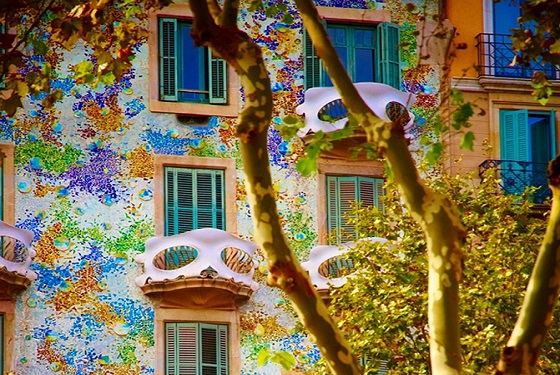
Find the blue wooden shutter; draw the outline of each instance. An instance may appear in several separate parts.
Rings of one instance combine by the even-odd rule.
[[[193,323],[165,323],[166,338],[165,360],[166,375],[179,375],[188,374],[197,375],[201,373],[198,370],[198,366],[200,354],[196,347],[199,340],[198,335],[197,324]]]
[[[207,48],[208,52],[208,60],[209,68],[208,66],[209,92],[209,102],[213,104],[225,104],[227,101],[227,63],[222,59],[214,56],[210,48]]]
[[[320,59],[317,55],[314,47],[305,29],[304,30],[304,85],[305,89],[322,86],[322,80],[323,72],[322,63]]]
[[[160,98],[161,100],[178,101],[177,84],[177,38],[176,34],[177,30],[177,20],[169,18],[161,18],[159,21],[159,76]]]
[[[379,67],[379,81],[400,90],[401,86],[400,48],[400,30],[398,26],[394,24],[385,22],[378,25],[378,45],[380,50]]]
[[[555,112],[552,108],[552,110],[550,110],[550,133],[551,153],[551,157],[552,159],[556,157],[557,151],[556,125]]]
[[[528,110],[500,110],[500,155],[502,160],[525,161],[530,161],[530,153],[528,119]]]

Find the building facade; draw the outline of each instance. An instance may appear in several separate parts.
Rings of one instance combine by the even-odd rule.
[[[516,22],[521,13],[518,4],[507,2],[479,1],[474,4],[450,1],[447,8],[447,16],[456,29],[455,54],[451,66],[452,85],[463,92],[465,99],[477,104],[479,113],[473,117],[472,130],[476,136],[475,153],[459,151],[457,139],[450,139],[450,170],[463,172],[479,169],[482,174],[487,168],[496,168],[502,180],[502,189],[508,193],[521,193],[527,185],[539,188],[533,196],[535,203],[542,203],[550,194],[546,180],[546,165],[558,152],[558,110],[560,103],[557,89],[553,87],[553,95],[546,105],[541,105],[532,95],[530,78],[535,70],[544,71],[550,80],[560,79],[558,68],[552,65],[534,62],[528,67],[511,64],[515,56],[508,36],[510,29],[519,27]]]
[[[136,46],[135,68],[120,81],[97,90],[77,85],[62,73],[52,86],[61,89],[65,97],[52,108],[43,108],[40,97],[29,97],[14,117],[0,117],[2,221],[34,236],[29,249],[19,241],[9,252],[4,241],[2,257],[11,263],[26,263],[29,254],[36,253],[29,267],[16,270],[0,266],[0,282],[5,293],[0,293],[0,369],[24,375],[53,374],[287,374],[278,364],[257,365],[260,350],[292,352],[298,362],[292,373],[310,373],[320,354],[307,337],[296,329],[294,314],[283,294],[266,286],[266,260],[252,244],[251,214],[246,197],[243,169],[235,135],[236,117],[244,97],[234,72],[206,49],[195,47],[189,35],[193,17],[187,5],[178,3],[150,13],[145,25],[149,31],[148,39]],[[487,159],[538,163],[556,153],[556,98],[543,108],[532,99],[525,73],[502,73],[504,62],[492,60],[497,41],[485,37],[501,33],[488,18],[493,1],[475,5],[449,0],[446,14],[459,33],[456,42],[465,43],[452,66],[453,82],[486,112],[474,120],[475,152],[463,155],[461,163],[449,163],[450,171],[478,169]],[[439,109],[440,80],[445,59],[419,59],[418,34],[421,18],[400,0],[372,1],[316,1],[330,37],[354,81],[382,83],[415,97],[410,109],[414,116],[412,138]],[[307,178],[298,173],[295,162],[304,154],[305,134],[288,142],[271,126],[268,148],[279,208],[287,238],[300,261],[306,261],[314,246],[350,240],[355,235],[342,219],[355,199],[374,206],[383,192],[384,168],[380,162],[354,159],[334,151],[320,159],[317,173]],[[239,24],[262,48],[273,90],[275,125],[286,115],[295,115],[310,88],[331,86],[305,34],[296,8],[290,3],[279,13],[267,16],[265,11],[240,12]],[[70,52],[52,51],[63,67],[79,62],[87,51],[77,48]],[[442,11],[437,1],[415,4],[432,15]],[[453,138],[449,145],[451,161],[461,154]],[[494,145],[493,152],[483,157],[482,139]],[[532,137],[523,144],[511,144],[510,139],[520,140],[522,130]],[[480,75],[469,69],[463,78],[462,68],[480,64]],[[6,228],[4,239],[15,233]]]

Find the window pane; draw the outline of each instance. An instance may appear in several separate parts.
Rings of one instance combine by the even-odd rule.
[[[355,58],[357,63],[355,65],[355,77],[354,82],[375,82],[374,49],[365,49],[357,48],[355,51]]]
[[[206,48],[196,47],[190,35],[192,27],[189,23],[182,23],[178,25],[179,31],[179,40],[180,58],[178,63],[179,71],[179,90],[187,90],[185,91],[179,91],[180,101],[208,102],[209,99],[206,73],[207,63],[207,55]],[[203,94],[197,91],[205,91]]]

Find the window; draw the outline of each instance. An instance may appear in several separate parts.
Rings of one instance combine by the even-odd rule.
[[[485,27],[486,33],[478,36],[479,51],[484,55],[484,63],[489,70],[486,73],[500,77],[531,78],[535,71],[543,71],[549,78],[556,79],[559,70],[553,65],[549,63],[544,64],[540,62],[532,61],[528,67],[517,64],[513,65],[516,54],[512,47],[512,42],[510,38],[512,29],[516,28],[525,27],[534,28],[529,24],[522,25],[518,23],[518,19],[522,14],[520,6],[526,0],[514,1],[494,1],[486,0],[484,6],[488,10],[485,22]]]
[[[330,38],[343,64],[346,68],[353,82],[378,82],[387,84],[397,89],[401,89],[400,51],[399,53],[400,35],[398,26],[387,22],[383,22],[376,25],[356,25],[327,22],[326,28]],[[321,61],[317,56],[314,48],[309,37],[305,35],[305,88],[332,86],[332,82],[322,67]]]
[[[375,206],[382,210],[382,205],[378,197],[383,194],[383,186],[384,182],[382,179],[376,178],[357,176],[326,176],[327,188],[327,228],[328,232],[334,234],[338,243],[354,240],[357,236],[354,225],[348,223],[348,217],[351,213],[354,202],[361,202],[363,207]]]
[[[165,235],[172,235],[195,229],[210,227],[225,230],[224,204],[224,170],[165,167]]]
[[[548,195],[546,170],[547,164],[556,154],[556,148],[555,119],[554,112],[531,111],[526,110],[500,110],[500,158],[502,159],[501,172],[505,192],[515,194],[522,193],[527,186],[543,187],[537,194],[535,202],[539,203]]]
[[[160,100],[220,104],[226,103],[226,65],[225,61],[214,56],[209,48],[203,47],[195,47],[190,35],[192,27],[191,21],[171,18],[159,18],[159,38]]]
[[[166,359],[166,375],[177,375],[181,374],[198,375],[225,375],[229,374],[228,365],[228,325],[223,325],[200,323],[192,323],[176,322],[176,323],[165,323],[166,341],[165,357]]]
[[[238,79],[232,68],[227,66],[225,61],[213,55],[210,49],[205,47],[195,47],[190,34],[193,16],[188,3],[170,5],[149,13],[148,20],[148,45],[149,51],[148,60],[149,82],[149,107],[152,112],[174,113],[179,115],[198,116],[219,116],[236,117],[239,109],[238,102],[240,97]]]

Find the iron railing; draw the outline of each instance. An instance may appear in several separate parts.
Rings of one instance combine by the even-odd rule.
[[[549,79],[558,79],[559,75],[559,69],[552,64],[548,63],[544,64],[539,62],[532,61],[530,66],[524,66],[517,64],[512,64],[516,55],[512,47],[512,42],[509,35],[505,34],[495,34],[481,33],[476,36],[477,41],[479,76],[509,77],[514,78],[530,78],[535,71],[543,71]]]
[[[506,194],[522,194],[527,187],[536,187],[537,189],[531,196],[534,203],[539,204],[543,203],[547,198],[551,197],[551,192],[548,186],[546,170],[547,170],[547,163],[540,163],[506,160],[488,159],[479,165],[479,175],[482,179],[486,171],[490,169],[494,169],[496,178],[500,181],[499,186]]]

